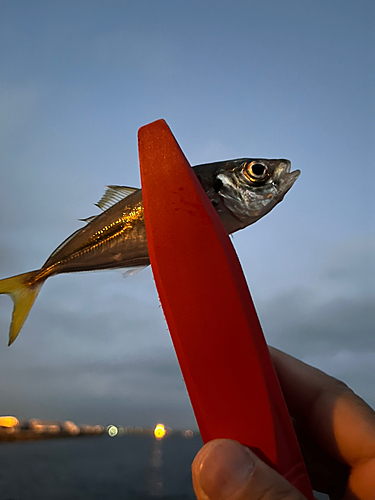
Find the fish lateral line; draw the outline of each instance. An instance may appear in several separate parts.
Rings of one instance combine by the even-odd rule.
[[[45,280],[54,275],[65,273],[112,269],[127,269],[127,275],[149,265],[149,259],[145,226],[142,193],[141,189],[122,186],[109,186],[97,205],[103,212],[84,221],[88,224],[74,232],[53,251],[40,269],[0,280],[0,294],[11,295],[14,305],[9,333],[9,346],[16,339]],[[290,160],[278,159],[242,158],[198,165],[192,168],[205,192],[218,214],[227,233],[231,234],[252,224],[267,214],[281,201],[299,176],[299,170],[292,172]]]

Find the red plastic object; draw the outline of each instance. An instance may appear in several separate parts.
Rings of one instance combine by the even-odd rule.
[[[217,438],[230,438],[247,445],[298,488],[309,499],[314,499],[299,447],[251,297],[237,256],[224,227],[165,121],[159,120],[141,128],[138,134],[140,163],[147,238],[151,264],[160,299],[200,431],[204,442]]]

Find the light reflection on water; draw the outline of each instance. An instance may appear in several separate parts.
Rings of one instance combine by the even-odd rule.
[[[162,475],[163,455],[163,451],[162,449],[164,441],[160,440],[154,439],[151,450],[150,457],[150,471],[149,478],[146,479],[147,489],[150,496],[159,498],[163,496],[163,484]]]
[[[119,500],[125,498],[131,500],[143,500],[155,498],[169,500],[195,500],[191,482],[190,464],[202,444],[199,436],[189,439],[173,435],[159,441],[151,436],[125,436],[112,438],[107,436],[63,439],[54,439],[45,441],[6,443],[0,443],[0,498],[10,500],[76,500]]]

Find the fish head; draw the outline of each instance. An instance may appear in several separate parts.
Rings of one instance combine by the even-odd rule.
[[[271,211],[284,197],[291,188],[300,174],[299,170],[291,171],[291,161],[284,159],[245,159],[232,160],[218,163],[211,173],[211,179],[212,185],[206,191],[217,211],[228,233],[232,233],[255,222]]]

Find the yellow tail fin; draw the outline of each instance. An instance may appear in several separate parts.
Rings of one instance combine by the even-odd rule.
[[[1,280],[0,281],[0,294],[9,294],[14,302],[14,306],[9,334],[9,341],[8,345],[11,345],[17,337],[41,288],[42,283],[35,285],[29,285],[30,278],[35,274],[35,270],[33,272],[21,274],[16,276]]]

